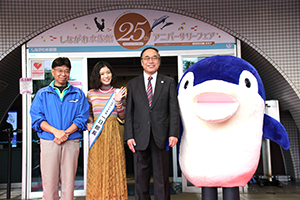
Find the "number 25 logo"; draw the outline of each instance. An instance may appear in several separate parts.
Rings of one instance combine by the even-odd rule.
[[[136,13],[129,13],[120,17],[115,24],[114,31],[115,38],[118,43],[123,47],[127,49],[133,50],[138,49],[144,46],[149,40],[151,36],[150,28],[151,29],[149,22],[144,16]]]

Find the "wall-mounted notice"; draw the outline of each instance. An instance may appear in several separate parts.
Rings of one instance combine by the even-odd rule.
[[[31,62],[32,66],[31,65],[32,73],[32,79],[35,80],[44,80],[44,70],[45,72],[44,62],[42,61],[33,61]]]
[[[19,82],[20,88],[20,94],[32,94],[32,78],[20,78]]]

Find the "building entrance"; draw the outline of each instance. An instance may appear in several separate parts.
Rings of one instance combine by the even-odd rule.
[[[78,53],[51,53],[45,54],[33,53],[27,52],[27,59],[23,61],[26,65],[23,70],[24,77],[32,77],[33,81],[33,94],[29,95],[23,96],[22,106],[24,111],[22,117],[23,121],[22,123],[23,129],[27,133],[23,135],[23,143],[22,152],[24,152],[22,159],[22,196],[28,198],[40,198],[42,195],[42,189],[39,165],[39,141],[35,132],[31,129],[30,110],[31,103],[37,90],[44,86],[48,85],[51,81],[51,64],[54,59],[58,57],[67,57],[71,60],[72,66],[70,77],[70,81],[73,85],[82,89],[86,95],[89,88],[89,78],[95,64],[100,60],[108,62],[113,68],[117,74],[118,82],[117,87],[126,86],[129,80],[141,74],[143,70],[140,63],[140,51],[133,51],[120,53],[114,52]],[[177,51],[168,51],[160,50],[161,60],[161,65],[158,72],[171,77],[178,83],[185,70],[192,64],[205,57],[216,55],[237,55],[232,49],[227,49],[205,50]],[[85,130],[81,144],[79,161],[75,185],[75,196],[84,196],[86,193],[86,185],[88,153],[88,132]],[[177,159],[178,155],[177,147],[171,149],[169,153],[170,157],[170,172],[169,176],[172,177],[172,182],[184,183],[179,168]],[[132,154],[125,145],[126,159],[126,166],[128,181],[134,181],[133,161]],[[33,73],[35,65],[42,65],[38,70],[42,70],[43,77]]]

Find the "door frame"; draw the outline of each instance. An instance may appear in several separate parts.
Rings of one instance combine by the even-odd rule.
[[[88,68],[87,64],[89,58],[117,58],[136,57],[140,57],[140,51],[106,52],[60,53],[29,53],[25,43],[22,47],[22,78],[31,78],[31,68],[30,64],[31,60],[48,59],[53,59],[57,57],[67,57],[71,60],[73,59],[82,60],[83,77],[82,88],[83,91],[86,95],[88,88]],[[23,95],[22,98],[22,127],[25,131],[23,132],[22,163],[22,199],[42,198],[42,192],[31,192],[31,183],[32,157],[31,159],[32,151],[31,144],[32,140],[31,121],[29,112],[31,103],[31,95]],[[160,50],[160,54],[162,57],[167,56],[177,56],[178,81],[180,80],[183,74],[183,60],[185,57],[202,56],[208,57],[214,55],[233,55],[237,56],[240,55],[240,42],[237,40],[236,44],[234,49],[215,49],[209,50],[205,49],[195,50],[166,50],[168,51]],[[182,182],[183,191],[190,192],[200,192],[194,187],[188,187],[186,180],[183,176],[179,177],[177,172],[178,168],[177,151],[177,147],[172,148],[173,168],[173,182]],[[84,166],[84,190],[75,190],[75,196],[85,196],[86,192],[86,186],[88,151],[88,133],[86,130],[83,135],[84,146],[83,150],[84,160],[83,158]]]

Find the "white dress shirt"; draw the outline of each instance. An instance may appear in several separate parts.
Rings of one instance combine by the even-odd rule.
[[[156,72],[152,75],[150,76],[154,79],[151,80],[153,95],[154,95],[155,88],[157,76],[157,72]],[[148,81],[149,81],[148,79],[149,75],[144,72],[146,71],[142,72],[144,73],[144,77],[145,91],[147,92]]]

